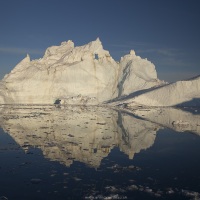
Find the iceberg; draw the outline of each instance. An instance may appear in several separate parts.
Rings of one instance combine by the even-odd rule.
[[[73,42],[70,40],[62,42],[60,46],[54,46],[47,48],[43,57],[35,60],[31,60],[29,55],[16,65],[13,70],[0,81],[0,104],[50,104],[79,105],[99,105],[106,104],[112,106],[124,105],[129,107],[142,106],[158,106],[162,107],[169,106],[185,105],[194,106],[200,105],[200,76],[190,79],[169,84],[158,79],[156,70],[153,63],[136,55],[134,50],[131,50],[129,54],[122,57],[119,62],[114,60],[108,51],[104,49],[98,37],[96,40],[82,46],[75,47]]]
[[[0,104],[52,104],[59,99],[61,104],[97,105],[122,96],[127,95],[135,91],[142,90],[157,86],[163,83],[157,78],[157,73],[154,64],[147,60],[137,56],[133,50],[130,51],[130,54],[126,55],[118,62],[113,59],[108,51],[103,49],[102,43],[98,37],[96,40],[82,46],[75,47],[73,41],[62,42],[60,46],[48,47],[42,59],[31,60],[29,54],[19,63],[18,63],[10,73],[6,75],[0,83]]]

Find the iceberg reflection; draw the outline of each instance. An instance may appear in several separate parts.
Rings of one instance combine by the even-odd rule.
[[[128,155],[131,160],[134,156],[134,154],[139,152],[152,146],[155,140],[157,131],[163,126],[184,131],[191,131],[200,135],[200,116],[175,109],[152,109],[146,110],[142,109],[129,112],[114,110],[102,107],[90,107],[72,106],[57,108],[50,106],[5,106],[1,108],[1,116],[0,118],[1,126],[27,153],[31,147],[36,147],[41,149],[44,156],[52,161],[57,161],[69,167],[75,161],[79,161],[91,167],[98,168],[103,158],[107,157],[109,153],[114,147],[118,147],[123,152]],[[187,122],[184,127],[179,123],[174,123],[179,120]]]
[[[154,123],[159,124],[164,127],[166,127],[174,130],[179,132],[183,132],[187,131],[200,135],[200,115],[198,114],[194,114],[191,112],[184,111],[180,109],[176,108],[168,107],[170,108],[158,108],[144,109],[140,109],[130,112],[136,116],[137,116]],[[195,113],[195,112],[199,111],[197,110],[192,111]]]

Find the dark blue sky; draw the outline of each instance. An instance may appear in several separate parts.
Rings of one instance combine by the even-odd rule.
[[[60,45],[61,41],[73,40],[76,46],[83,45],[99,37],[103,44],[105,50],[109,50],[112,57],[117,60],[122,56],[128,53],[130,49],[134,49],[138,55],[149,60],[155,64],[158,73],[158,77],[167,81],[174,81],[188,78],[200,74],[200,0],[99,0],[34,0],[0,0],[0,78],[10,71],[19,61],[25,57],[28,52],[33,60],[42,57],[46,48],[53,45]]]

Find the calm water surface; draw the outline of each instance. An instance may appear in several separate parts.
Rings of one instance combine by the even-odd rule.
[[[0,182],[0,200],[25,199],[43,200],[90,199],[200,199],[200,108],[194,108],[183,110],[171,108],[165,109],[142,109],[121,111],[98,107],[66,107],[56,108],[52,106],[0,106],[0,114]]]

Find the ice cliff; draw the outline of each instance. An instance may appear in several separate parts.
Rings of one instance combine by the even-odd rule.
[[[157,78],[155,67],[150,61],[137,57],[132,49],[129,54],[121,58],[120,62],[116,62],[110,55],[108,51],[104,50],[101,41],[98,39],[85,45],[74,47],[74,43],[70,40],[66,42],[62,42],[60,46],[54,46],[47,48],[43,58],[31,61],[28,54],[10,73],[6,75],[0,83],[0,104],[53,104],[57,99],[61,99],[61,104],[97,104],[126,95],[136,91],[153,87],[162,83]]]

